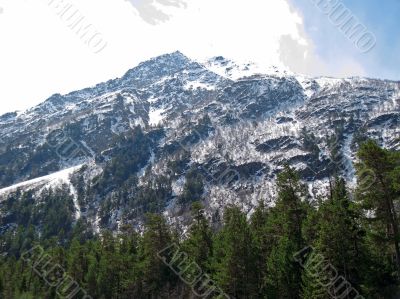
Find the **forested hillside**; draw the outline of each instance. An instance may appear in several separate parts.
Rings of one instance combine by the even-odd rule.
[[[42,206],[38,207],[27,192],[21,198],[7,198],[7,204],[17,210],[21,218],[16,229],[1,235],[0,280],[0,298],[57,298],[57,293],[76,298],[300,298],[308,299],[337,298],[399,298],[400,258],[399,240],[400,152],[383,149],[370,139],[360,147],[356,164],[358,184],[355,190],[349,190],[344,179],[339,176],[331,177],[329,194],[312,199],[295,169],[285,164],[276,181],[277,194],[272,207],[267,206],[262,195],[254,212],[246,215],[238,206],[228,205],[219,221],[207,217],[200,202],[191,198],[199,195],[196,174],[190,175],[191,185],[185,191],[182,200],[192,202],[190,226],[184,235],[160,213],[148,213],[145,217],[145,226],[137,229],[128,224],[116,232],[105,230],[96,235],[82,219],[71,224],[70,216],[73,211],[73,200],[65,189],[48,192]],[[164,194],[154,191],[155,186],[148,186],[158,197]]]

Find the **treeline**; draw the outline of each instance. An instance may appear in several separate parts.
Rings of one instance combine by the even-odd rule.
[[[220,229],[215,229],[206,216],[200,202],[192,204],[192,222],[184,239],[179,235],[173,225],[169,225],[161,215],[147,214],[143,235],[126,226],[116,235],[104,230],[100,237],[87,233],[82,223],[75,225],[72,241],[65,243],[56,237],[45,239],[32,229],[18,230],[15,236],[1,239],[3,248],[9,249],[11,241],[14,249],[0,258],[0,298],[56,298],[56,287],[48,287],[45,278],[34,271],[24,252],[40,244],[51,259],[51,264],[59,264],[87,294],[94,298],[197,298],[195,293],[207,298],[297,298],[312,299],[345,298],[399,298],[400,253],[399,248],[400,237],[398,216],[400,193],[400,153],[383,149],[371,140],[361,146],[358,154],[359,162],[357,166],[359,186],[350,192],[342,178],[336,177],[331,180],[330,192],[326,197],[313,200],[309,198],[306,186],[302,184],[295,170],[286,165],[277,180],[278,194],[273,207],[265,207],[262,200],[250,217],[235,206],[226,207]],[[193,282],[200,272],[203,279],[200,287]]]

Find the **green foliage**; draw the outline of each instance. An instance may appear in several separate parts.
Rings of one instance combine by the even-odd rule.
[[[39,199],[31,192],[15,192],[0,203],[1,223],[16,223],[0,234],[0,249],[6,254],[0,255],[0,298],[56,298],[55,289],[49,287],[21,258],[21,254],[40,243],[55,263],[59,264],[94,299],[163,298],[194,298],[190,285],[185,284],[177,274],[189,261],[195,263],[202,274],[207,273],[212,279],[215,285],[232,298],[246,298],[329,299],[328,287],[321,284],[321,278],[327,275],[310,271],[311,263],[299,264],[294,258],[295,254],[310,244],[318,254],[366,298],[395,298],[399,292],[399,278],[397,274],[396,245],[399,240],[397,233],[399,223],[397,219],[399,191],[400,154],[382,149],[374,142],[370,141],[360,146],[358,175],[362,176],[366,169],[376,176],[370,185],[359,184],[354,199],[342,178],[334,178],[329,195],[310,204],[306,189],[293,169],[286,165],[277,180],[277,195],[274,207],[266,207],[262,199],[251,216],[246,215],[237,206],[227,206],[223,213],[223,223],[212,226],[201,203],[195,200],[202,196],[202,184],[197,172],[192,170],[186,181],[183,199],[186,203],[192,202],[191,219],[186,239],[177,236],[174,229],[161,214],[147,214],[142,232],[136,231],[132,225],[121,225],[119,232],[102,231],[100,235],[94,235],[87,220],[73,221],[73,202],[65,186],[56,191],[43,191]],[[109,201],[111,209],[120,204],[133,209],[139,204],[151,211],[171,196],[170,180],[165,177],[156,177],[146,185],[139,187],[135,176],[129,176],[122,184],[122,188],[118,196]],[[180,263],[168,266],[159,254],[173,245],[182,253]],[[208,298],[222,298],[211,294]],[[177,258],[172,251],[171,259]]]
[[[226,208],[224,215],[224,225],[221,231],[216,235],[215,246],[215,255],[213,261],[213,266],[215,273],[215,278],[218,285],[224,289],[226,293],[236,298],[253,298],[257,292],[254,276],[255,259],[254,258],[254,246],[249,224],[246,219],[246,215],[236,206]]]
[[[269,275],[266,278],[269,294],[274,297],[279,298],[298,298],[300,293],[301,279],[301,269],[299,264],[293,262],[293,255],[300,250],[306,245],[304,239],[302,230],[307,214],[309,207],[307,199],[305,186],[301,184],[297,173],[286,164],[283,171],[278,176],[277,182],[278,196],[275,207],[271,209],[269,217],[267,221],[267,232],[271,237],[270,241],[272,245],[270,253],[267,259],[267,270]]]
[[[204,187],[203,178],[198,169],[193,168],[188,171],[186,175],[186,179],[182,194],[179,199],[179,203],[185,204],[200,200],[202,196],[204,191]]]
[[[304,149],[312,153],[313,157],[317,157],[320,151],[320,150],[317,144],[317,139],[313,133],[308,131],[306,127],[303,127],[301,132],[300,134],[300,138],[302,142]]]
[[[361,145],[358,155],[360,162],[357,166],[358,174],[360,181],[357,191],[357,198],[365,214],[370,214],[364,219],[368,226],[368,240],[373,247],[381,248],[381,253],[385,258],[381,262],[389,272],[396,271],[399,279],[400,275],[400,238],[398,212],[398,205],[400,198],[400,192],[398,185],[400,158],[399,152],[393,152],[380,148],[375,141],[370,140]],[[364,180],[365,172],[370,176],[370,180]]]
[[[183,241],[183,246],[185,250],[189,255],[193,261],[197,263],[203,270],[207,270],[210,268],[209,261],[212,255],[213,251],[213,236],[210,224],[204,213],[203,207],[200,202],[194,202],[192,205],[192,210],[191,210],[193,222],[189,229],[189,234],[187,240]]]
[[[150,158],[151,154],[150,149],[150,141],[143,132],[140,126],[138,126],[128,135],[123,135],[117,138],[116,143],[118,144],[117,151],[113,155],[113,159],[107,163],[101,178],[96,181],[93,188],[99,193],[103,195],[113,188],[121,186],[133,175],[137,173],[142,167],[144,167]]]

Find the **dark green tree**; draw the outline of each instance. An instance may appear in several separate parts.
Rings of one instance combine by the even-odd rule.
[[[400,153],[396,152],[391,152],[385,149],[380,148],[375,141],[370,140],[361,145],[358,155],[361,162],[357,164],[359,181],[357,193],[357,198],[362,204],[366,212],[369,212],[374,223],[374,232],[375,238],[383,247],[387,248],[383,243],[391,244],[392,248],[390,251],[394,256],[394,263],[397,270],[397,276],[400,277],[400,247],[399,243],[400,239],[398,212],[396,208],[400,198],[400,190],[397,188],[398,184],[398,171],[400,163]]]
[[[293,257],[295,253],[302,249],[305,245],[304,238],[302,230],[309,206],[307,199],[307,194],[305,186],[301,183],[297,172],[292,168],[285,164],[283,171],[278,176],[277,183],[278,195],[275,207],[271,209],[267,225],[267,233],[270,237],[270,241],[273,246],[266,262],[268,274],[267,281],[267,287],[269,296],[276,298],[300,298],[301,275],[302,269],[300,265],[294,261]]]
[[[217,234],[215,244],[215,253],[213,261],[213,266],[215,273],[215,277],[217,284],[228,294],[236,298],[254,298],[258,292],[254,277],[255,260],[254,251],[254,246],[251,231],[245,215],[238,207],[231,206],[225,209],[224,216],[224,225],[221,231]]]

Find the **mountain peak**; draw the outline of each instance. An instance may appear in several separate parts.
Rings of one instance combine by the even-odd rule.
[[[176,52],[169,53],[154,57],[149,60],[145,61],[141,63],[137,66],[127,72],[122,78],[130,81],[134,78],[134,81],[141,80],[145,78],[149,78],[156,79],[167,75],[171,75],[177,72],[182,69],[186,68],[193,61],[187,57],[179,51],[174,51]]]
[[[176,51],[174,52],[168,53],[154,57],[147,61],[148,62],[156,62],[161,63],[159,62],[168,63],[182,64],[184,65],[191,61],[191,59],[190,59],[181,52],[180,51]]]

